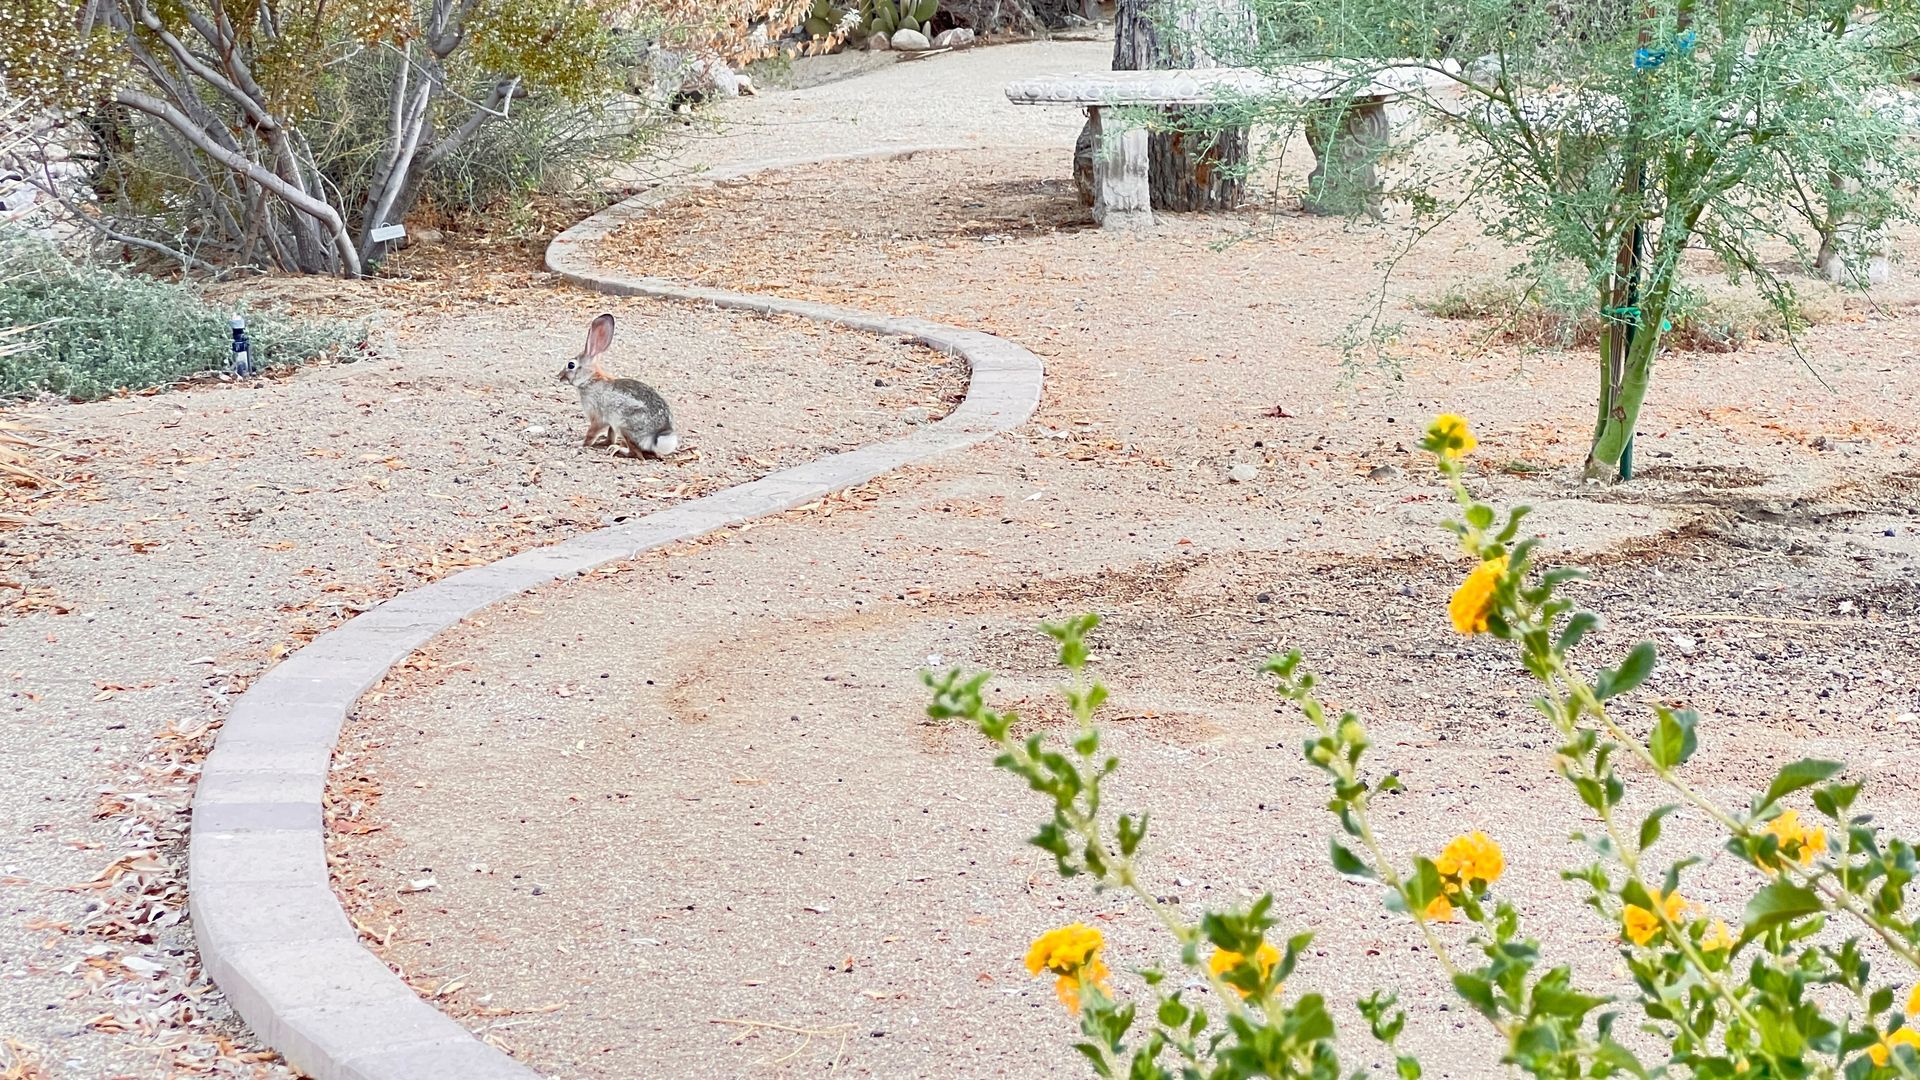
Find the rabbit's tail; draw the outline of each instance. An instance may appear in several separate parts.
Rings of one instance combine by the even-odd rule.
[[[680,439],[677,432],[667,432],[655,437],[654,453],[662,457],[668,456],[676,452],[680,445]]]

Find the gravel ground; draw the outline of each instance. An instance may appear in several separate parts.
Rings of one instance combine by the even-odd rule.
[[[1920,669],[1903,647],[1920,614],[1914,284],[1906,276],[1872,306],[1842,302],[1801,342],[1818,380],[1782,345],[1665,360],[1641,431],[1639,480],[1615,491],[1577,487],[1591,385],[1588,355],[1487,344],[1488,327],[1423,317],[1409,301],[1500,270],[1503,255],[1457,229],[1402,266],[1387,294],[1398,368],[1346,367],[1334,339],[1367,305],[1396,235],[1271,209],[1215,218],[1171,216],[1144,238],[1090,230],[1065,175],[1071,124],[1026,149],[1005,149],[803,169],[688,197],[667,228],[641,221],[608,244],[610,263],[719,284],[933,316],[1004,333],[1046,356],[1049,390],[1034,423],[1008,437],[886,479],[840,506],[658,553],[606,575],[553,588],[446,636],[365,703],[348,745],[336,877],[369,932],[454,1014],[556,1077],[689,1075],[1076,1076],[1068,1024],[1019,960],[1035,931],[1082,917],[1109,928],[1117,971],[1167,957],[1136,906],[1062,883],[1023,844],[1040,811],[971,734],[922,721],[918,668],[956,662],[1002,670],[1000,699],[1049,725],[1062,719],[1037,621],[1091,608],[1110,618],[1097,662],[1117,691],[1108,718],[1125,765],[1111,799],[1156,813],[1152,887],[1195,907],[1276,889],[1285,925],[1322,932],[1298,983],[1347,999],[1383,984],[1403,986],[1430,1076],[1493,1075],[1486,1043],[1401,926],[1327,871],[1321,783],[1296,756],[1300,730],[1252,670],[1267,652],[1298,644],[1377,725],[1382,752],[1414,789],[1387,812],[1403,851],[1431,849],[1457,830],[1486,827],[1508,846],[1507,895],[1587,979],[1619,982],[1611,935],[1556,878],[1577,821],[1551,770],[1549,736],[1529,725],[1525,683],[1496,643],[1451,637],[1441,612],[1460,571],[1437,524],[1448,504],[1412,445],[1435,411],[1469,412],[1482,439],[1475,483],[1501,501],[1528,500],[1545,547],[1602,575],[1581,594],[1613,620],[1597,651],[1653,632],[1668,656],[1650,689],[1712,715],[1699,782],[1723,794],[1791,754],[1839,754],[1882,776],[1912,768]],[[1715,862],[1689,892],[1731,916],[1750,880]],[[1920,817],[1888,788],[1875,806],[1901,827]],[[1699,823],[1678,822],[1671,843],[1712,850]],[[1034,53],[1032,71],[1080,67]]]
[[[803,517],[641,560],[620,572],[550,590],[445,637],[365,705],[345,749],[342,795],[356,805],[336,870],[356,915],[448,1010],[554,1077],[741,1075],[917,1077],[1080,1075],[1051,989],[1020,969],[1024,944],[1041,929],[1081,918],[1107,929],[1116,971],[1172,958],[1140,906],[1062,882],[1023,842],[1042,818],[1037,799],[991,765],[978,736],[924,720],[916,670],[933,663],[997,668],[996,702],[1053,729],[1064,720],[1040,620],[1086,609],[1104,614],[1094,666],[1115,686],[1106,722],[1123,762],[1110,805],[1154,811],[1149,887],[1193,910],[1275,889],[1283,928],[1321,933],[1295,985],[1346,1000],[1380,985],[1401,987],[1430,1076],[1492,1076],[1488,1045],[1401,924],[1325,866],[1324,784],[1297,756],[1302,727],[1253,671],[1263,656],[1297,644],[1330,679],[1330,693],[1374,718],[1383,767],[1397,767],[1411,790],[1382,813],[1398,851],[1433,850],[1455,831],[1484,827],[1506,846],[1513,869],[1501,891],[1584,977],[1618,987],[1609,933],[1554,874],[1578,855],[1564,839],[1581,819],[1551,768],[1551,741],[1526,707],[1527,685],[1498,643],[1454,638],[1442,611],[1459,573],[1428,526],[1381,559],[1302,551],[1295,510],[1181,522],[1182,536],[1022,473],[1018,446],[915,473],[830,523]],[[1867,775],[1904,776],[1920,763],[1920,669],[1903,645],[1916,628],[1914,479],[1772,524],[1762,514],[1698,511],[1687,534],[1586,561],[1601,577],[1579,593],[1611,616],[1596,655],[1616,655],[1635,631],[1654,633],[1668,658],[1648,691],[1707,713],[1701,784],[1723,795],[1794,754],[1846,755]],[[1732,918],[1749,878],[1721,864],[1689,877],[1689,895]],[[1877,785],[1873,808],[1898,829],[1920,825],[1920,812],[1891,785]],[[1675,823],[1671,850],[1713,850],[1698,822]],[[1445,505],[1429,497],[1406,507],[1405,520],[1432,523]],[[1507,497],[1542,493],[1542,486],[1490,480]]]
[[[598,299],[523,281],[508,295],[471,296],[469,281],[353,286],[288,281],[271,286],[311,307],[354,312],[396,302],[392,353],[245,386],[207,385],[172,393],[26,411],[87,453],[95,481],[29,531],[4,534],[7,574],[36,602],[16,605],[0,627],[7,706],[0,733],[0,1033],[18,1040],[55,1076],[94,1078],[268,1072],[197,972],[181,911],[184,811],[199,755],[225,701],[280,655],[387,596],[448,573],[841,449],[904,433],[916,419],[941,416],[964,385],[953,362],[924,350],[796,321],[747,318],[689,306]],[[668,462],[634,462],[581,448],[577,394],[554,377],[603,305],[621,320],[609,368],[653,382],[673,404],[689,448]]]

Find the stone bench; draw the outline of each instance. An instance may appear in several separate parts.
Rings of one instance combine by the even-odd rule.
[[[1093,215],[1103,227],[1139,227],[1153,224],[1149,192],[1148,132],[1142,127],[1115,124],[1102,115],[1112,109],[1216,106],[1250,98],[1284,97],[1297,101],[1340,101],[1348,105],[1337,128],[1328,132],[1310,124],[1307,136],[1318,160],[1310,185],[1323,175],[1330,161],[1361,176],[1367,209],[1378,217],[1378,192],[1370,166],[1389,136],[1385,105],[1396,97],[1453,81],[1449,73],[1413,63],[1390,63],[1366,76],[1354,76],[1330,68],[1302,67],[1274,73],[1241,68],[1102,72],[1050,75],[1014,81],[1005,88],[1009,101],[1018,105],[1069,105],[1086,109],[1096,148],[1093,167]]]

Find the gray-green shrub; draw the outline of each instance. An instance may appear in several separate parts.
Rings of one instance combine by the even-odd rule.
[[[194,374],[228,369],[231,361],[229,318],[238,312],[246,319],[256,365],[264,369],[285,369],[326,354],[364,346],[365,329],[342,323],[300,320],[265,310],[211,303],[190,287],[70,262],[37,241],[18,236],[0,236],[0,327],[18,329],[28,348],[0,358],[0,399],[51,393],[79,401],[97,400],[120,391],[170,385]]]

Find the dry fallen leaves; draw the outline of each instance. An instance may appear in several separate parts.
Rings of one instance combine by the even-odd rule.
[[[0,1039],[0,1080],[50,1080],[50,1074],[39,1064],[39,1055],[23,1043],[11,1037]]]

